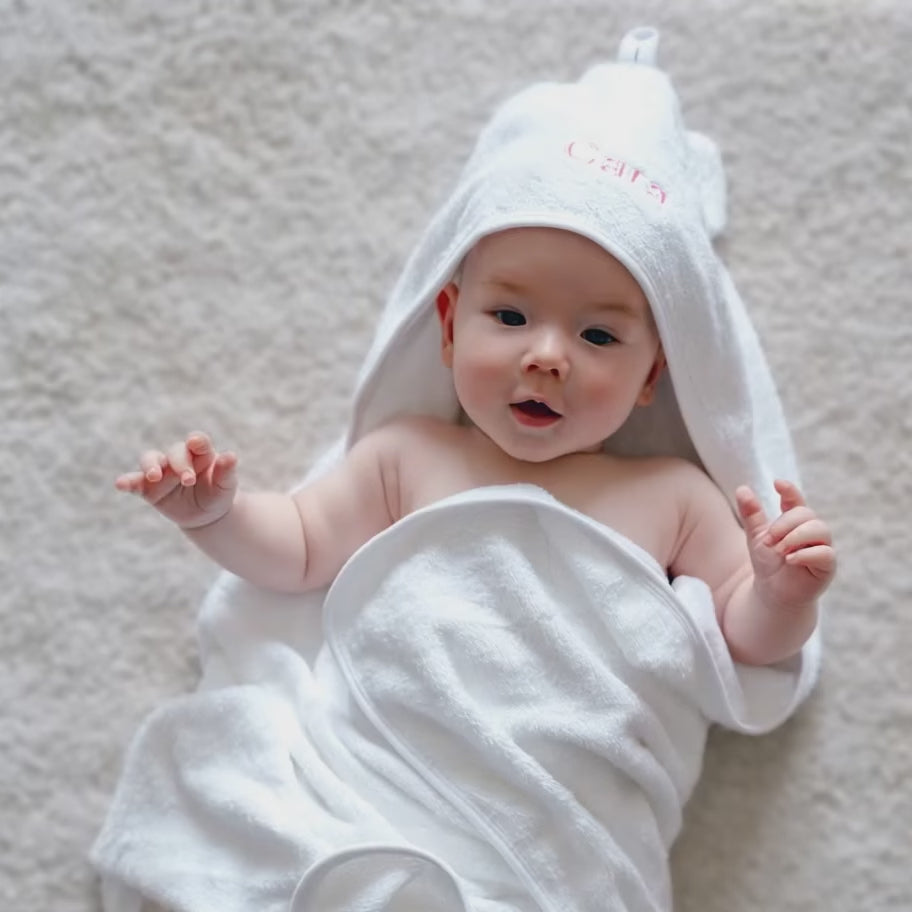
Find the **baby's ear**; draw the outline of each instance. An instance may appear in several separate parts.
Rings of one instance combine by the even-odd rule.
[[[456,301],[458,300],[459,290],[455,283],[451,282],[436,296],[436,307],[441,329],[442,360],[445,366],[452,367],[453,355],[453,325]]]
[[[640,394],[637,400],[637,404],[643,406],[651,404],[654,399],[657,385],[667,364],[663,349],[660,344],[657,352],[655,360],[647,376]]]

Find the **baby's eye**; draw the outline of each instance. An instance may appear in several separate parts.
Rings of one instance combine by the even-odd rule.
[[[605,330],[596,328],[591,328],[583,331],[582,338],[594,345],[601,346],[608,345],[618,340],[612,334]]]
[[[514,310],[506,309],[498,309],[493,312],[494,317],[501,323],[508,326],[520,326],[526,323],[525,317],[520,313]]]

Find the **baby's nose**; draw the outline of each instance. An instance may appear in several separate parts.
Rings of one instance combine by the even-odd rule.
[[[523,359],[523,371],[545,371],[558,378],[565,377],[569,369],[569,363],[566,346],[558,333],[554,332],[542,332],[537,334],[525,355]]]

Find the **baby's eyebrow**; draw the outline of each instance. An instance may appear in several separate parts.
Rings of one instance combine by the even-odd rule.
[[[511,293],[520,295],[529,293],[529,289],[521,284],[508,279],[498,278],[491,278],[483,282],[484,285],[489,285]]]
[[[626,302],[618,301],[616,302],[603,302],[593,305],[592,311],[596,313],[607,312],[614,314],[620,314],[632,318],[639,318],[641,315],[639,309]]]

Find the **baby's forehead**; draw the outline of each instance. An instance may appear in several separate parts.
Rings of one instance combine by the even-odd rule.
[[[625,265],[603,246],[591,238],[568,230],[548,227],[524,227],[508,229],[486,235],[474,243],[459,265],[456,274],[487,283],[492,279],[507,284],[520,284],[525,281],[544,283],[554,280],[577,288],[584,293],[599,296],[601,292],[614,290],[645,299],[639,284]]]

